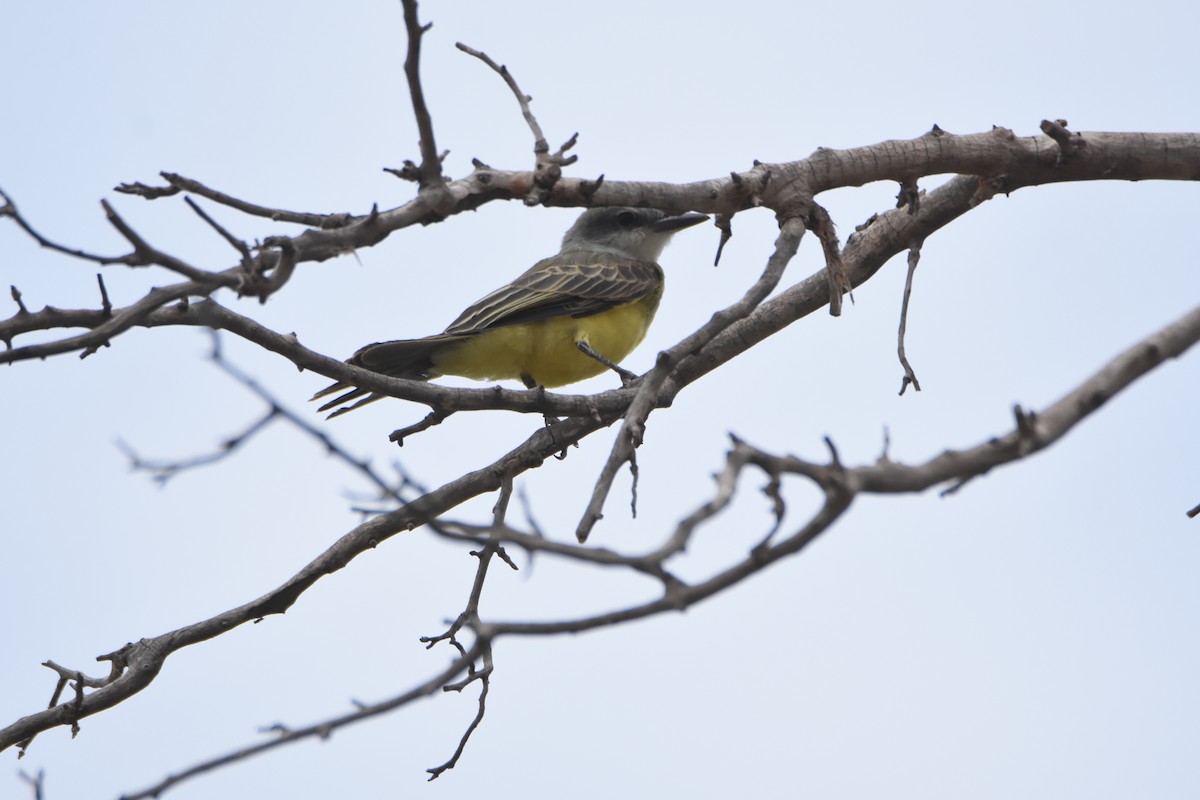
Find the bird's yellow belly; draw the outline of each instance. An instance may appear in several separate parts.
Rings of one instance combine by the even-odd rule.
[[[644,337],[658,305],[659,292],[602,313],[579,318],[565,317],[500,327],[484,331],[436,353],[432,359],[438,373],[480,380],[522,379],[526,375],[544,387],[555,387],[577,382],[604,372],[607,367],[579,350],[576,342],[585,342],[594,350],[615,363],[625,358]]]

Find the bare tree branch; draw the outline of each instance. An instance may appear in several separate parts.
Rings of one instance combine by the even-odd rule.
[[[847,469],[835,459],[831,465],[813,464],[796,458],[774,456],[736,440],[713,499],[683,520],[659,551],[636,560],[588,548],[567,548],[533,536],[516,537],[502,524],[505,504],[498,503],[489,542],[519,541],[520,546],[599,563],[624,563],[648,574],[684,549],[691,534],[722,511],[733,497],[739,473],[750,463],[763,469],[775,480],[790,473],[815,481],[825,493],[825,506],[798,531],[773,544],[770,535],[745,558],[702,583],[687,585],[662,569],[663,597],[659,600],[590,617],[552,622],[480,622],[474,627],[478,640],[470,651],[471,661],[456,661],[455,675],[502,635],[545,635],[588,630],[682,608],[720,592],[775,561],[799,551],[847,509],[857,493],[919,492],[950,481],[960,484],[999,465],[1025,458],[1053,443],[1111,398],[1167,359],[1179,356],[1200,339],[1199,308],[1124,352],[1068,394],[1038,414],[1020,411],[1014,432],[964,451],[949,451],[925,463],[911,466],[883,460],[873,465]],[[115,679],[86,679],[79,675],[76,699],[23,719],[0,733],[0,748],[28,740],[39,731],[61,724],[75,725],[82,718],[110,706],[149,684],[170,651],[206,639],[250,619],[281,611],[318,578],[345,565],[354,556],[399,531],[419,524],[466,498],[461,492],[473,493],[484,482],[489,490],[511,486],[511,477],[529,467],[534,451],[543,459],[559,448],[563,439],[585,435],[589,421],[573,420],[558,423],[555,437],[539,429],[527,443],[496,464],[427,494],[402,508],[359,526],[279,589],[250,604],[169,634],[132,644],[106,658],[113,661]],[[362,711],[304,730],[310,736],[361,718]],[[477,609],[483,580],[478,578],[467,609]],[[88,684],[99,686],[89,695],[81,691]],[[244,752],[258,752],[272,745],[259,745]],[[399,700],[388,703],[389,708],[403,704]],[[798,239],[798,230],[786,234]]]
[[[1192,180],[1200,171],[1200,134],[1081,133],[1074,136],[1088,143],[1062,162],[1058,147],[1048,136],[1016,137],[1010,131],[998,128],[986,133],[957,136],[938,130],[910,141],[894,141],[840,151],[821,149],[806,160],[776,164],[760,164],[740,176],[679,185],[644,182],[605,181],[600,187],[585,179],[563,177],[554,182],[543,202],[555,206],[634,205],[728,213],[731,198],[745,208],[757,203],[784,214],[793,213],[798,202],[834,188],[882,180],[912,180],[914,175],[957,173],[973,185],[971,200],[959,214],[996,193],[1046,183],[1093,180]],[[478,168],[469,177],[444,184],[435,194],[450,197],[449,205],[422,192],[401,207],[348,219],[338,228],[310,229],[294,237],[272,237],[273,249],[258,254],[257,272],[275,269],[285,240],[293,250],[292,266],[331,258],[378,243],[397,230],[472,209],[492,200],[525,198],[537,186],[538,174]],[[218,286],[241,287],[246,272],[239,266],[216,272],[195,272],[198,279],[149,292],[130,315],[117,310],[109,321],[89,309],[16,316],[0,322],[0,340],[10,342],[23,333],[60,327],[91,327],[91,332],[0,352],[0,364],[96,347],[137,324],[151,311],[187,297],[208,297]],[[67,253],[102,263],[125,263],[136,255],[108,258],[57,245],[48,245]],[[0,211],[31,232],[9,198]],[[195,269],[155,249],[153,255],[177,270]],[[927,234],[938,227],[922,205],[920,217]],[[842,254],[843,261],[855,252],[850,241]],[[331,371],[318,370],[329,378],[342,379]],[[750,196],[744,185],[760,187]],[[849,275],[851,286],[862,282]]]
[[[249,247],[241,240],[235,237],[214,219],[197,203],[189,197],[184,197],[185,203],[241,255],[243,268],[249,264],[251,257]]]
[[[371,519],[357,526],[285,583],[260,598],[206,620],[155,637],[144,638],[121,649],[122,674],[77,702],[61,704],[23,718],[0,731],[0,750],[33,737],[37,732],[61,725],[74,725],[79,720],[119,703],[149,685],[168,656],[179,649],[218,636],[245,623],[287,610],[302,593],[323,577],[341,569],[354,558],[398,533],[413,530],[472,497],[500,488],[505,476],[514,476],[536,466],[569,444],[599,428],[599,424],[589,420],[565,420],[547,428],[538,428],[526,442],[491,465],[465,475],[389,513]]]
[[[643,379],[636,396],[626,412],[621,429],[594,488],[592,497],[576,530],[576,536],[581,543],[585,542],[595,524],[601,517],[601,510],[615,477],[621,466],[631,460],[633,451],[642,443],[645,422],[654,407],[662,404],[660,396],[663,385],[679,360],[699,350],[736,322],[749,316],[759,304],[763,302],[779,282],[787,265],[798,249],[804,229],[803,222],[796,216],[781,219],[780,234],[762,275],[738,302],[715,314],[705,325],[670,349],[659,354],[655,366]]]
[[[1041,121],[1039,136],[1019,137],[1005,128],[960,137],[935,127],[920,137],[840,150],[821,148],[809,156],[686,184],[568,177],[577,133],[553,152],[525,94],[507,68],[477,49],[456,45],[498,73],[512,92],[535,141],[533,170],[501,170],[475,160],[473,173],[455,181],[446,178],[420,73],[421,42],[432,25],[419,22],[417,0],[401,0],[407,38],[404,72],[419,138],[419,162],[386,171],[416,183],[414,197],[398,206],[359,214],[298,212],[247,202],[175,173],[160,172],[167,185],[121,184],[115,191],[153,200],[177,195],[237,253],[226,267],[205,269],[158,248],[103,200],[105,217],[131,248],[123,255],[107,256],[49,241],[0,190],[0,214],[40,246],[99,265],[156,266],[176,274],[173,286],[138,288],[114,306],[99,274],[99,308],[30,310],[16,285],[10,291],[17,310],[0,324],[0,365],[74,352],[87,357],[134,327],[196,326],[213,331],[213,362],[265,401],[268,410],[214,452],[175,462],[146,462],[128,450],[135,464],[163,481],[185,469],[222,460],[277,419],[290,422],[360,473],[379,491],[369,518],[343,534],[291,578],[241,606],[97,657],[109,663],[109,675],[97,677],[53,661],[43,662],[57,676],[48,707],[0,729],[0,750],[15,744],[22,754],[40,732],[62,725],[77,734],[82,720],[128,699],[152,683],[172,653],[290,608],[310,587],[393,536],[422,527],[471,549],[476,571],[463,609],[442,633],[422,638],[430,648],[444,641],[455,650],[450,665],[405,692],[298,729],[276,724],[267,739],[175,773],[129,798],[153,797],[202,774],[303,739],[326,738],[345,726],[407,706],[418,698],[480,685],[476,711],[447,762],[428,770],[431,780],[455,767],[486,714],[498,638],[573,634],[685,609],[726,590],[804,548],[845,514],[859,495],[957,491],[997,466],[1024,459],[1054,443],[1133,382],[1200,341],[1200,307],[1122,353],[1040,413],[1016,406],[1012,431],[914,465],[891,462],[886,452],[873,464],[846,466],[828,438],[829,462],[815,463],[753,446],[735,436],[708,496],[641,553],[581,546],[599,520],[616,476],[626,463],[634,473],[633,502],[636,513],[638,453],[649,417],[694,382],[793,322],[827,305],[838,316],[844,294],[868,280],[895,254],[909,252],[897,347],[906,386],[920,387],[905,354],[906,321],[915,271],[925,239],[997,194],[1048,183],[1096,180],[1188,180],[1200,176],[1200,134],[1072,133],[1065,120]],[[459,389],[381,376],[330,358],[230,307],[220,289],[266,302],[310,265],[376,245],[401,230],[508,199],[551,206],[629,205],[712,212],[721,232],[717,261],[739,211],[762,206],[774,211],[781,231],[760,276],[741,298],[657,357],[653,368],[625,388],[584,396],[503,389]],[[225,330],[321,375],[428,407],[428,415],[390,435],[397,444],[464,411],[498,409],[547,417],[530,421],[532,432],[508,453],[435,488],[425,488],[397,464],[398,481],[390,481],[222,357],[217,332]],[[571,619],[495,621],[485,611],[484,594],[494,557],[517,569],[507,546],[616,574],[628,571],[652,582],[658,596],[614,603],[612,610]],[[543,532],[527,509],[525,523],[509,521],[515,479],[620,419],[620,428],[571,542],[568,532]],[[734,501],[745,476],[762,473],[769,507],[757,540],[707,579],[690,582],[676,566],[703,531],[713,530]],[[841,246],[832,217],[817,199],[828,190],[890,180],[899,185],[896,207],[871,217]],[[307,226],[295,235],[236,237],[188,194],[260,219]],[[806,229],[816,233],[825,268],[775,293]],[[796,478],[813,483],[823,499],[817,511],[799,524],[792,522],[783,487]],[[495,491],[491,520],[478,523],[447,517],[464,502]],[[956,176],[926,194],[919,180],[947,174]],[[44,774],[23,777],[41,798]]]
[[[295,742],[313,738],[326,739],[337,729],[395,710],[436,692],[472,665],[482,651],[482,646],[478,643],[463,652],[447,667],[432,678],[404,693],[379,703],[363,706],[355,711],[325,722],[296,729],[277,729],[278,735],[268,741],[249,746],[201,763],[167,777],[153,786],[123,795],[123,800],[141,800],[160,797],[165,791],[181,783],[216,769]]]
[[[351,454],[329,434],[327,429],[313,424],[310,415],[291,411],[281,400],[265,389],[254,379],[236,366],[224,355],[219,333],[210,330],[211,342],[210,361],[241,385],[261,398],[267,406],[267,411],[256,421],[235,435],[226,437],[218,448],[212,452],[184,459],[150,461],[139,456],[132,447],[120,440],[116,444],[129,458],[134,469],[149,472],[156,482],[163,484],[176,475],[193,468],[218,462],[231,456],[271,422],[278,420],[286,421],[302,432],[316,440],[324,450],[354,470],[360,472],[368,482],[375,486],[381,496],[390,498],[399,504],[405,502],[399,490],[384,478],[366,461]]]
[[[110,662],[110,675],[98,678],[47,660],[58,676],[49,707],[0,730],[0,749],[16,744],[23,750],[39,732],[62,724],[77,732],[81,720],[131,697],[152,682],[171,653],[290,607],[311,585],[397,533],[424,525],[478,547],[476,576],[464,610],[444,634],[425,639],[429,645],[448,640],[459,656],[437,676],[390,700],[277,736],[172,776],[133,797],[154,796],[195,775],[299,739],[329,735],[342,726],[403,706],[438,689],[457,691],[479,681],[478,710],[448,762],[430,770],[431,780],[455,765],[484,715],[497,637],[575,633],[689,607],[800,551],[838,519],[861,493],[918,492],[947,484],[952,493],[974,478],[1047,447],[1138,378],[1200,340],[1200,308],[1116,357],[1087,381],[1038,414],[1016,407],[1014,429],[1004,436],[912,466],[881,459],[873,465],[845,467],[830,441],[831,463],[819,464],[763,451],[735,438],[711,498],[683,518],[655,550],[638,556],[568,544],[510,527],[506,515],[516,477],[620,418],[622,424],[575,534],[581,544],[596,525],[618,470],[634,461],[650,413],[670,404],[685,386],[826,303],[836,316],[843,293],[869,279],[891,256],[908,249],[910,262],[897,342],[905,383],[920,389],[903,350],[908,304],[921,243],[943,226],[997,194],[1046,183],[1093,180],[1193,180],[1200,171],[1200,134],[1072,133],[1063,120],[1041,122],[1042,136],[1018,137],[1005,128],[959,137],[937,128],[918,138],[843,150],[822,149],[799,161],[755,165],[745,172],[684,185],[563,177],[575,135],[552,154],[526,96],[506,68],[478,50],[458,45],[500,74],[514,94],[535,140],[533,171],[499,171],[477,161],[471,175],[453,182],[445,179],[419,72],[421,38],[430,28],[418,21],[416,0],[402,0],[408,41],[405,73],[420,139],[421,162],[392,171],[419,184],[415,198],[395,208],[363,214],[310,214],[263,207],[211,189],[197,181],[164,171],[167,188],[124,183],[117,191],[151,199],[189,192],[253,216],[311,226],[295,236],[271,236],[255,249],[219,224],[188,196],[184,201],[237,251],[237,264],[218,270],[203,269],[152,245],[106,201],[101,202],[108,221],[132,247],[124,256],[105,256],[47,240],[1,191],[0,213],[41,246],[100,265],[159,266],[185,278],[180,283],[150,290],[130,305],[113,307],[102,279],[100,308],[30,310],[15,286],[10,290],[18,310],[0,324],[1,364],[71,352],[89,355],[134,326],[190,325],[226,330],[330,378],[430,406],[426,419],[394,432],[393,440],[428,429],[459,410],[500,409],[559,417],[498,460],[405,502],[401,492],[281,404],[213,352],[215,361],[269,403],[269,412],[215,453],[182,462],[140,466],[158,471],[160,481],[185,468],[220,459],[275,419],[287,419],[320,440],[367,475],[384,496],[399,504],[353,528],[290,579],[252,602],[98,658]],[[715,212],[725,242],[736,212],[761,205],[774,210],[780,222],[780,236],[761,276],[742,298],[658,357],[654,367],[629,388],[581,397],[500,389],[454,389],[380,376],[324,356],[220,304],[212,295],[224,288],[265,300],[288,283],[300,265],[325,260],[379,243],[400,229],[445,218],[495,200],[517,198],[531,204],[567,206],[622,204]],[[588,564],[621,567],[659,581],[661,597],[596,615],[546,622],[488,621],[479,610],[492,557],[513,565],[504,544]],[[747,466],[764,472],[774,519],[756,546],[708,580],[689,585],[667,567],[730,504]],[[874,216],[840,247],[830,215],[815,199],[824,191],[882,180],[899,182],[898,207]],[[824,495],[823,505],[806,523],[786,534],[782,483],[793,475],[813,481]],[[807,228],[818,234],[827,267],[770,299]],[[490,527],[441,518],[459,504],[492,490],[499,492]],[[15,347],[18,336],[75,327],[85,332]],[[949,173],[959,176],[924,195],[917,189],[919,178]],[[459,640],[464,630],[474,637],[469,647]]]

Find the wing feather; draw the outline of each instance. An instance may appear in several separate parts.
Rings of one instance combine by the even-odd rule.
[[[532,322],[560,316],[586,317],[638,299],[655,291],[663,282],[663,272],[657,264],[597,251],[570,251],[542,260],[508,285],[489,294],[466,309],[446,330],[447,334],[472,333],[495,327]]]

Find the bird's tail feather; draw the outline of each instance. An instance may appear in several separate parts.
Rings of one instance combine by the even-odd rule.
[[[438,375],[433,362],[433,354],[448,343],[463,339],[463,335],[441,334],[420,339],[388,341],[375,343],[361,347],[346,363],[389,376],[421,381],[426,381]],[[314,394],[311,401],[339,392],[343,393],[319,406],[318,411],[324,411],[357,400],[334,411],[328,418],[336,417],[386,396],[374,393],[345,382],[337,382]]]

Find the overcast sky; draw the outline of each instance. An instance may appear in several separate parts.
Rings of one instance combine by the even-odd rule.
[[[864,498],[807,552],[688,612],[574,638],[501,641],[487,715],[458,768],[427,786],[424,770],[448,759],[475,710],[475,691],[442,698],[194,780],[167,795],[174,798],[343,797],[851,797],[1197,797],[1200,525],[1183,514],[1200,500],[1199,355],[1157,369],[1045,453],[977,480],[954,496]],[[467,175],[472,156],[504,170],[531,167],[531,138],[509,91],[495,74],[453,47],[462,40],[510,66],[554,146],[579,131],[573,175],[670,182],[716,178],[761,162],[921,135],[934,124],[958,134],[1005,126],[1026,137],[1047,117],[1086,131],[1200,131],[1196,5],[1160,0],[1130,6],[1019,2],[973,11],[940,3],[475,3],[425,3],[424,84],[449,176]],[[1197,186],[1150,183],[1036,187],[993,199],[927,241],[916,281],[906,349],[925,391],[900,396],[894,340],[905,266],[897,257],[859,291],[840,319],[814,314],[699,382],[651,419],[642,451],[638,519],[628,518],[628,478],[620,479],[592,542],[628,552],[650,549],[710,494],[732,432],[768,450],[822,459],[827,434],[850,465],[874,461],[889,430],[892,459],[914,461],[1008,431],[1013,404],[1044,408],[1125,348],[1196,306],[1200,291],[1194,235]],[[44,234],[89,251],[124,252],[97,203],[107,197],[151,243],[213,270],[233,264],[232,250],[177,199],[148,202],[114,194],[111,187],[173,170],[255,203],[313,212],[362,212],[406,203],[413,188],[381,171],[419,155],[402,68],[405,40],[399,2],[16,3],[0,28],[5,67],[0,184]],[[206,362],[207,335],[192,329],[134,330],[84,362],[70,354],[0,370],[2,550],[0,554],[0,725],[45,707],[55,680],[44,659],[100,673],[95,656],[236,607],[277,586],[357,523],[365,482],[296,430],[276,424],[227,462],[181,475],[162,488],[129,468],[117,439],[151,459],[205,453],[263,413],[262,402]],[[68,731],[42,733],[23,761],[0,754],[0,798],[29,796],[16,771],[46,769],[48,799],[114,797],[259,737],[262,726],[307,724],[404,691],[446,666],[452,653],[421,646],[465,605],[475,559],[421,531],[396,537],[314,586],[289,612],[174,654],[148,690]],[[328,355],[345,356],[365,342],[437,333],[466,305],[554,251],[577,211],[496,203],[429,228],[406,230],[355,256],[305,266],[266,306],[222,294],[224,302]],[[321,425],[350,451],[386,470],[393,461],[430,486],[486,464],[524,439],[541,419],[496,412],[459,416],[395,449],[386,434],[425,413],[397,399]],[[667,293],[649,338],[625,363],[638,372],[757,278],[775,236],[770,212],[740,214],[719,268],[710,267],[718,233],[706,225],[681,233],[663,255]],[[551,619],[610,609],[654,596],[653,584],[542,560],[518,573],[495,568],[482,607],[490,619]],[[0,285],[16,284],[29,308],[97,306],[96,266],[41,251],[11,223],[0,224]],[[518,481],[545,531],[569,540],[613,435],[608,431]],[[700,534],[678,571],[699,578],[738,558],[772,523],[761,476],[747,475],[734,507]],[[225,351],[290,408],[319,420],[305,399],[328,381],[227,336]],[[897,194],[891,183],[822,196],[844,237]],[[103,273],[114,304],[125,305],[173,276],[109,266]],[[238,236],[298,232],[203,204]],[[807,238],[783,282],[788,286],[820,267],[819,247]],[[788,485],[789,529],[801,524],[814,494],[800,481]],[[491,496],[455,513],[485,522]],[[609,375],[574,388],[611,389]]]

